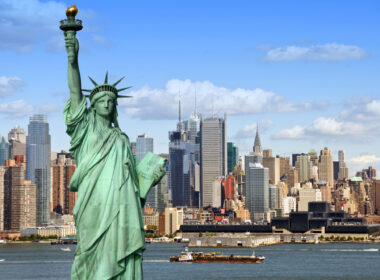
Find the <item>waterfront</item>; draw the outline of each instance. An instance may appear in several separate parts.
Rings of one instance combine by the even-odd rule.
[[[267,258],[263,264],[214,263],[210,264],[180,263],[168,263],[169,256],[179,254],[183,249],[183,244],[147,244],[147,249],[144,254],[144,280],[197,279],[206,279],[210,280],[217,279],[281,279],[285,280],[302,279],[314,280],[325,279],[367,279],[371,280],[380,279],[380,272],[377,265],[380,261],[380,244],[373,244],[331,243],[329,244],[285,244],[256,248],[256,255],[263,255]],[[73,259],[75,245],[60,245],[54,246],[47,244],[6,244],[0,246],[0,259],[4,259],[0,264],[0,271],[1,279],[69,279],[71,266]],[[225,254],[248,255],[252,254],[252,249],[246,248],[224,248],[220,250]],[[71,248],[69,252],[61,251],[61,248]],[[215,251],[215,249],[208,249],[202,248],[201,251]]]

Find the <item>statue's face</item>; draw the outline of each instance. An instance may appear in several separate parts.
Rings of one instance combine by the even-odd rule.
[[[111,118],[114,110],[115,108],[115,101],[114,97],[107,94],[105,94],[97,100],[94,106],[96,113],[97,114],[104,117],[107,117]]]

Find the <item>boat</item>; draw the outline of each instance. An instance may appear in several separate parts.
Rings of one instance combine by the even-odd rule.
[[[6,244],[8,242],[4,239],[0,239],[0,244]]]
[[[170,262],[186,262],[203,263],[214,262],[219,263],[217,262],[224,263],[226,262],[231,263],[262,263],[266,257],[263,256],[256,256],[254,252],[253,252],[252,256],[236,256],[232,254],[230,255],[223,255],[219,252],[197,252],[195,251],[189,252],[187,248],[184,249],[186,250],[178,256],[174,256],[170,257]]]
[[[72,250],[68,247],[64,248],[60,248],[60,250],[65,252],[69,252]]]

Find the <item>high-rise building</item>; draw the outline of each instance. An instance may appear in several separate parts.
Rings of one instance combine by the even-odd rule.
[[[283,199],[283,213],[284,215],[288,215],[292,212],[295,212],[297,209],[297,205],[296,198],[294,197],[288,196],[284,198]]]
[[[136,157],[136,142],[130,142],[131,150],[133,155]]]
[[[138,136],[136,142],[136,158],[137,160],[141,160],[144,156],[146,153],[151,152],[153,153],[153,138],[149,138],[145,133],[143,134]]]
[[[345,151],[341,150],[339,151],[338,152],[338,160],[339,164],[338,179],[341,180],[348,179],[349,177],[349,170],[347,166],[346,167],[344,152]]]
[[[9,144],[4,137],[1,137],[0,140],[0,166],[4,166],[5,165],[5,161],[9,159]]]
[[[285,182],[287,185],[289,189],[294,187],[296,183],[299,183],[298,174],[299,174],[295,167],[291,167],[293,168],[289,169],[285,176]]]
[[[5,173],[8,168],[4,166],[0,166],[0,231],[4,230],[4,188],[5,186],[4,187],[5,180],[4,182],[5,177]]]
[[[253,151],[252,155],[256,156],[253,158],[250,159],[253,160],[258,163],[262,164],[263,154],[263,150],[259,134],[258,127],[258,123],[257,126],[255,138],[254,142]]]
[[[50,188],[51,184],[50,171],[51,141],[49,131],[49,125],[47,122],[47,116],[45,115],[36,114],[30,117],[30,121],[28,127],[28,135],[26,141],[26,156],[27,160],[26,179],[37,185],[37,207],[36,220],[37,226],[45,225],[49,223],[50,217]]]
[[[76,169],[76,165],[74,160],[69,153],[59,153],[57,157],[53,163],[51,167],[52,180],[51,185],[52,201],[51,210],[59,214],[71,214],[74,206],[77,199],[77,192],[71,192],[69,189],[71,177],[72,177]]]
[[[278,184],[280,180],[280,158],[278,157],[273,157],[272,154],[272,150],[264,150],[264,155],[262,161],[263,166],[269,170],[269,183],[272,184]]]
[[[269,188],[269,208],[272,210],[278,210],[284,208],[282,207],[283,197],[282,188],[279,187],[275,185],[270,185]]]
[[[317,152],[313,149],[311,149],[308,154],[310,158],[310,162],[311,161],[313,166],[318,166],[318,156]]]
[[[303,188],[299,189],[299,194],[298,211],[308,211],[308,203],[311,202],[318,201],[322,201],[322,195],[320,189],[314,189],[311,187],[311,183],[306,183]]]
[[[310,180],[312,171],[312,163],[310,160],[310,156],[305,154],[300,154],[302,155],[298,155],[297,158],[295,165],[296,169],[298,173],[298,178],[299,182],[306,182]]]
[[[246,208],[250,211],[251,219],[258,219],[261,215],[264,219],[264,213],[269,210],[269,172],[268,168],[264,168],[260,163],[255,162],[255,160],[252,156],[248,155],[245,158],[246,189],[245,195],[246,201]]]
[[[287,173],[290,169],[291,168],[290,159],[289,157],[281,157],[279,158],[280,160],[280,179],[287,174]]]
[[[26,131],[18,126],[16,126],[8,133],[9,151],[9,158],[12,159],[16,156],[22,156],[26,157]]]
[[[25,180],[25,166],[22,164],[16,165],[14,160],[8,160],[6,164],[4,175],[4,230],[12,230],[19,231],[28,227],[36,227],[36,185],[31,182],[32,181]]]
[[[226,132],[226,115],[224,119],[214,117],[205,119],[201,123],[201,169],[201,205],[204,207],[211,205],[213,201],[212,190],[213,183],[215,179],[226,175],[227,171],[227,155]]]
[[[238,149],[233,142],[228,142],[227,145],[227,163],[228,161],[227,173],[230,174],[233,172],[233,168],[237,165],[238,156]]]
[[[319,165],[319,170],[318,168],[319,174],[319,180],[321,181],[325,181],[327,186],[332,187],[334,183],[333,163],[333,159],[331,151],[326,147],[320,152]]]
[[[295,167],[296,165],[297,157],[301,155],[305,155],[302,153],[303,154],[297,153],[293,154],[292,155],[292,166]]]

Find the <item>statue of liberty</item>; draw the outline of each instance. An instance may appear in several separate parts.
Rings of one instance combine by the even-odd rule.
[[[122,79],[112,84],[108,84],[108,73],[103,84],[98,84],[90,78],[95,87],[91,90],[85,90],[81,88],[81,81],[78,63],[78,55],[79,45],[75,36],[77,31],[81,29],[81,21],[74,19],[78,10],[73,6],[67,10],[67,20],[61,21],[61,28],[64,32],[66,49],[68,54],[68,81],[70,92],[70,97],[64,109],[64,119],[67,126],[67,132],[71,139],[70,151],[76,160],[77,168],[71,180],[70,191],[78,191],[78,198],[73,210],[77,231],[77,238],[78,242],[71,274],[71,279],[132,279],[137,280],[143,278],[142,269],[142,253],[145,248],[144,229],[142,218],[142,208],[149,189],[159,181],[165,173],[165,160],[151,153],[147,154],[137,165],[131,151],[128,136],[120,130],[117,119],[117,99],[123,97],[119,94],[123,89],[116,89],[117,85]],[[90,107],[87,106],[86,97],[90,98]],[[91,92],[88,96],[83,95],[83,91]]]

